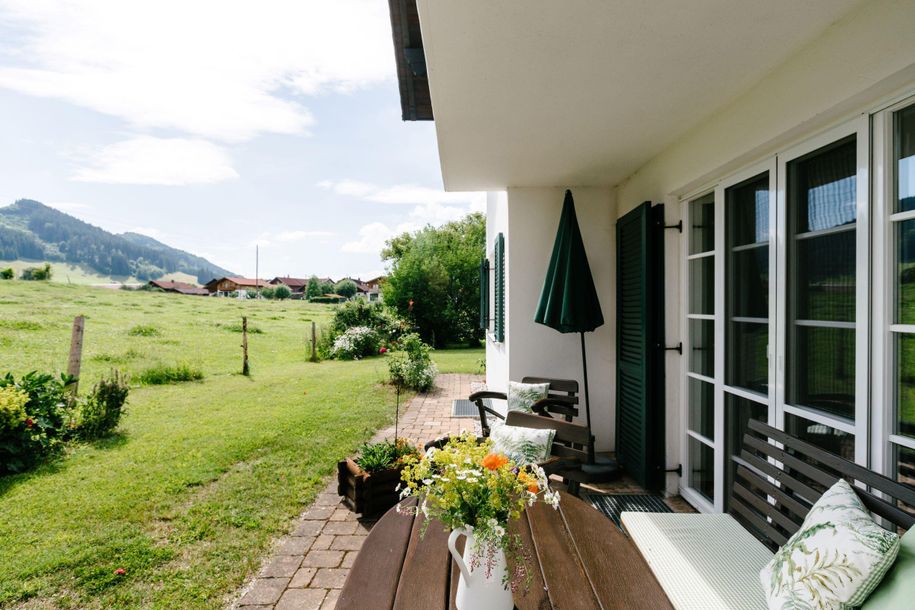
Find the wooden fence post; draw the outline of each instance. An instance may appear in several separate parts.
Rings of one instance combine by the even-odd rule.
[[[78,391],[78,383],[80,374],[83,339],[85,320],[84,316],[80,315],[74,318],[71,336],[71,343],[68,362],[67,373],[77,380],[70,387],[71,397],[76,398]]]
[[[311,351],[310,362],[317,362],[318,360],[316,350],[316,324],[313,320],[311,323]]]
[[[243,341],[242,345],[243,351],[243,365],[242,374],[248,377],[250,373],[248,357],[247,321],[247,316],[242,316],[242,327]]]

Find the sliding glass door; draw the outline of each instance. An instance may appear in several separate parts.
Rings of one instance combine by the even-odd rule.
[[[686,201],[688,278],[686,406],[688,415],[684,496],[704,510],[726,510],[748,421],[753,419],[769,423],[837,454],[867,463],[868,339],[867,123],[863,120],[847,124],[721,182],[709,193]]]

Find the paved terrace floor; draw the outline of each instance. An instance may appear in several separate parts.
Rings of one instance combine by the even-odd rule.
[[[334,608],[340,591],[359,550],[374,521],[359,521],[356,515],[343,505],[336,491],[335,477],[318,496],[313,504],[300,517],[289,535],[279,540],[272,554],[256,578],[251,581],[230,608],[239,610],[326,610]],[[401,414],[399,435],[422,443],[440,436],[459,433],[464,429],[480,431],[477,418],[451,418],[452,399],[465,398],[470,394],[470,382],[483,381],[480,376],[459,374],[438,375],[435,389],[429,393],[416,396]],[[626,478],[612,484],[598,486],[600,490],[615,493],[639,493],[643,490]],[[693,510],[680,498],[671,498],[666,501],[677,511]],[[393,437],[393,426],[376,433],[375,440]]]

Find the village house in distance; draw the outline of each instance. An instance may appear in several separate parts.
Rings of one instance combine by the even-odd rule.
[[[226,296],[237,294],[241,291],[254,291],[269,287],[285,286],[290,290],[292,299],[305,299],[310,278],[278,277],[269,280],[238,277],[227,277],[215,278],[206,283],[203,288],[198,288],[190,284],[158,280],[148,282],[149,286],[162,289],[167,292],[175,292],[186,294],[217,296]],[[381,288],[381,283],[384,277],[380,276],[364,281],[360,278],[341,278],[354,282],[356,286],[356,292],[353,298],[361,298],[371,302],[378,302],[382,301]],[[328,277],[316,278],[321,285],[334,285],[339,283]],[[325,296],[340,296],[333,294],[326,294]],[[340,297],[342,301],[346,297]]]

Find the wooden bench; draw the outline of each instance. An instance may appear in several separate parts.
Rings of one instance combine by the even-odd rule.
[[[915,514],[899,507],[900,501],[915,511],[915,489],[895,481],[758,421],[750,420],[737,463],[735,481],[729,496],[729,515],[623,513],[621,521],[675,607],[708,610],[736,608],[765,610],[766,604],[758,574],[771,558],[774,551],[798,531],[811,507],[823,493],[841,478],[849,480],[864,504],[889,529],[909,529],[915,522]]]

